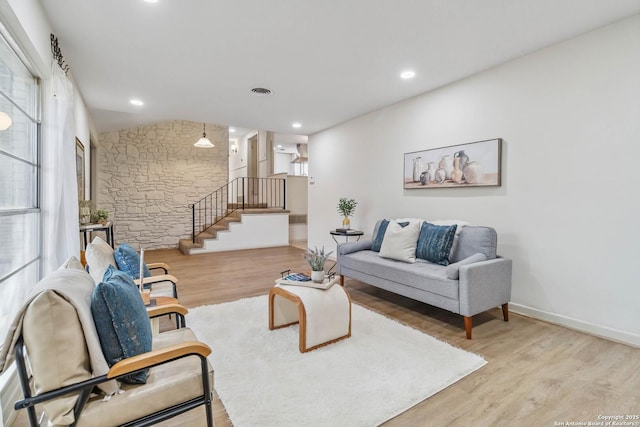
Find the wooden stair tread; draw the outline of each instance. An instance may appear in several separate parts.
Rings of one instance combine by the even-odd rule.
[[[242,214],[263,214],[282,213],[289,214],[290,210],[279,208],[255,207],[255,208],[236,209],[227,216],[217,221],[216,224],[212,225],[205,231],[197,235],[195,244],[191,239],[180,239],[178,247],[181,252],[186,255],[190,255],[190,250],[195,248],[199,249],[204,247],[204,241],[210,239],[217,239],[217,232],[229,230],[229,223],[235,223],[242,222]]]

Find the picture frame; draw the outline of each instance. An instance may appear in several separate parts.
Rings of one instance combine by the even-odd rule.
[[[502,138],[496,138],[487,140],[406,153],[404,155],[404,189],[422,189],[501,186]]]
[[[85,193],[85,150],[84,146],[80,140],[76,137],[76,169],[78,192],[78,200],[80,201],[85,199],[84,195]]]

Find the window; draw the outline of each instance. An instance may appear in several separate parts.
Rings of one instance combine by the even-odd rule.
[[[32,74],[6,39],[0,36],[0,337],[4,337],[16,313],[33,284],[37,283],[41,273],[41,244],[39,186],[39,89],[38,80]]]

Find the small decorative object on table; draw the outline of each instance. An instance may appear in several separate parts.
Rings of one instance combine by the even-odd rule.
[[[108,221],[109,214],[108,211],[102,209],[98,209],[92,213],[92,222],[97,223],[99,223],[105,226]]]
[[[91,220],[91,201],[89,200],[81,200],[83,201],[79,201],[79,218],[80,224],[89,224]]]
[[[329,256],[333,251],[326,253],[323,246],[319,251],[316,246],[314,250],[308,248],[304,255],[305,260],[308,262],[312,270],[311,274],[311,278],[313,282],[319,283],[323,282],[324,278],[324,267],[325,263]]]
[[[338,203],[337,210],[344,217],[342,225],[344,229],[350,229],[350,221],[349,217],[353,215],[357,203],[356,199],[340,198]]]

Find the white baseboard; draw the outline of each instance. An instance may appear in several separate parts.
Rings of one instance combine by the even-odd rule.
[[[565,327],[599,337],[640,348],[640,335],[628,332],[593,324],[558,314],[545,311],[514,303],[509,303],[509,311],[515,313]]]

